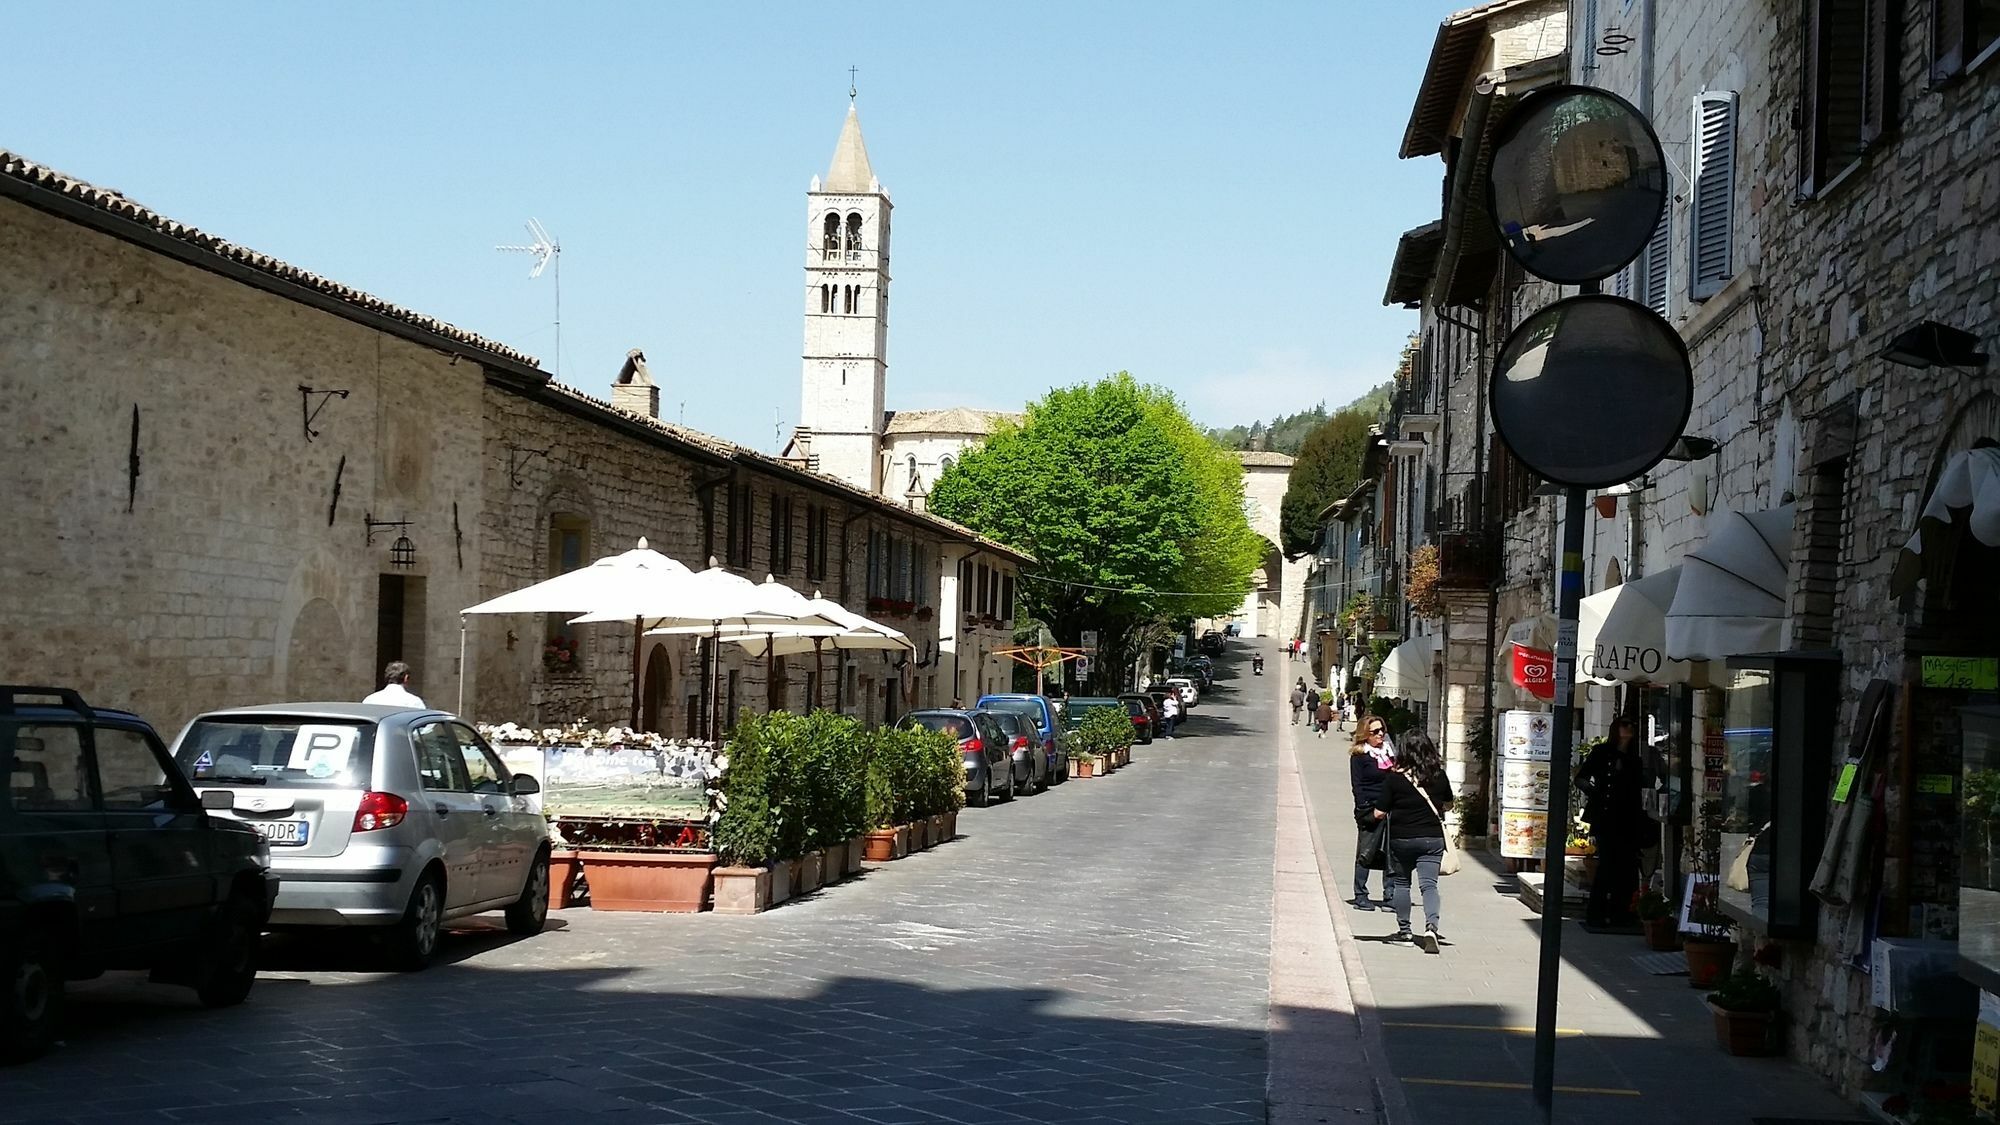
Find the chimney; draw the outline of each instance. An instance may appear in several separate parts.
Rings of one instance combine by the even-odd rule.
[[[631,349],[612,387],[611,400],[613,406],[654,418],[658,417],[659,389],[650,379],[643,353],[640,349]]]

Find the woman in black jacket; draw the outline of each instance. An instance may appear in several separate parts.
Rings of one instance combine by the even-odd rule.
[[[1439,867],[1446,847],[1442,813],[1451,806],[1453,797],[1440,755],[1431,739],[1419,729],[1404,734],[1397,752],[1397,769],[1384,777],[1382,793],[1375,802],[1375,816],[1388,822],[1388,883],[1399,926],[1391,941],[1414,941],[1429,953],[1437,953],[1443,937],[1440,931]],[[1410,927],[1412,872],[1420,885],[1426,916],[1426,929],[1422,935],[1413,934]]]
[[[1375,814],[1376,803],[1381,794],[1384,779],[1393,769],[1393,758],[1389,747],[1385,720],[1371,715],[1362,715],[1357,725],[1357,734],[1350,753],[1350,775],[1358,832],[1355,859],[1355,873],[1352,906],[1363,911],[1376,908],[1367,893],[1369,871],[1386,868],[1386,826]],[[1383,897],[1387,902],[1388,890],[1385,875]]]

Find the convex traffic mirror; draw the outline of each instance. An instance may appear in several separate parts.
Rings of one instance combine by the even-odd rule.
[[[1659,224],[1667,194],[1666,166],[1660,143],[1644,116],[1631,104],[1609,92],[1581,86],[1558,86],[1531,95],[1512,110],[1497,132],[1488,183],[1490,212],[1509,253],[1532,275],[1561,284],[1583,284],[1610,276],[1638,256]]]

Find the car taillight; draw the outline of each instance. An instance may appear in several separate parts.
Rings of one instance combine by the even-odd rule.
[[[975,753],[983,750],[983,744],[981,740],[977,738],[968,738],[960,741],[960,748],[963,753]]]
[[[1013,740],[1011,748],[1014,750],[1018,750],[1026,748],[1028,744],[1028,739],[1024,736],[1016,736]]]
[[[359,832],[390,828],[400,824],[407,816],[409,805],[404,798],[388,793],[371,791],[364,794],[359,802],[350,831]]]

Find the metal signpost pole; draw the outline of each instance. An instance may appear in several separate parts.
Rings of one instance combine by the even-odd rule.
[[[1544,851],[1539,969],[1534,1049],[1533,1092],[1544,1125],[1552,1121],[1555,1051],[1567,842],[1569,834],[1573,690],[1580,600],[1583,581],[1581,562],[1585,504],[1583,488],[1564,488],[1564,515],[1558,601],[1558,639],[1554,671],[1555,705],[1549,766],[1550,781]]]

